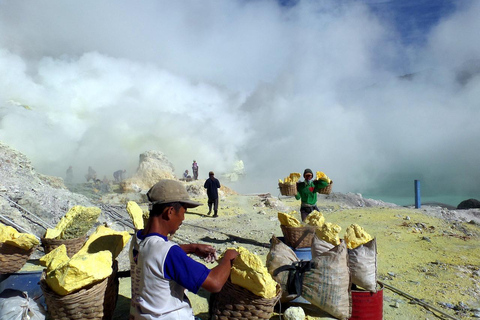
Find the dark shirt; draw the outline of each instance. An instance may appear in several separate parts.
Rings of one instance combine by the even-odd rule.
[[[220,188],[220,184],[218,179],[214,178],[210,178],[205,181],[204,186],[207,190],[207,194],[209,199],[217,199],[218,197],[218,188]]]

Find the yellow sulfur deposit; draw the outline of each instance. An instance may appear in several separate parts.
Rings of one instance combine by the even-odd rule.
[[[77,205],[71,208],[59,222],[54,229],[47,229],[45,236],[45,238],[52,239],[72,239],[80,237],[85,235],[97,220],[101,212],[101,209],[96,207],[86,207]]]
[[[118,256],[128,242],[131,236],[127,231],[119,232],[121,231],[116,231],[107,227],[100,225],[92,235],[90,235],[88,239],[81,249],[77,252],[73,258],[77,255],[87,254],[91,254],[106,250],[110,251],[114,260]]]
[[[293,211],[289,213],[278,212],[278,218],[280,222],[281,225],[292,227],[301,227],[301,224],[299,220],[294,216],[296,213],[296,211]]]
[[[319,180],[323,180],[328,182],[329,184],[331,181],[329,177],[328,179],[328,177],[324,172],[318,171],[316,173],[316,179]]]
[[[322,227],[319,228],[315,231],[318,238],[330,243],[334,245],[339,245],[340,241],[339,234],[341,230],[341,227],[333,223],[325,222]]]
[[[346,230],[345,236],[344,238],[347,245],[347,248],[351,249],[355,249],[361,245],[365,244],[374,239],[373,238],[373,237],[366,232],[362,227],[356,224],[351,224]]]
[[[277,294],[276,290],[277,284],[276,282],[268,272],[267,268],[263,264],[258,256],[250,252],[245,247],[238,247],[236,250],[240,253],[234,261],[231,271],[231,279],[232,283],[238,285],[247,289],[256,295],[269,299],[275,297]]]
[[[20,233],[15,229],[13,227],[0,224],[0,243],[5,243],[9,245],[17,247],[25,250],[29,250],[39,244],[39,241],[34,235],[26,233]]]
[[[77,254],[66,262],[60,264],[53,270],[47,272],[46,281],[49,287],[58,294],[63,295],[69,294],[93,283],[104,279],[110,276],[112,272],[112,255],[110,251],[107,250],[92,254]]]
[[[143,211],[138,204],[134,201],[128,201],[126,208],[132,220],[135,227],[135,229],[140,230],[144,228],[144,222],[143,218],[144,214]]]
[[[47,272],[49,272],[55,269],[60,265],[66,262],[70,259],[67,254],[66,245],[62,244],[45,255],[39,259],[40,265],[47,267]]]
[[[284,179],[284,181],[283,182],[280,178],[279,181],[279,183],[284,184],[292,184],[292,185],[297,183],[301,176],[301,174],[299,173],[290,173],[290,175]]]
[[[321,212],[314,210],[307,216],[304,222],[308,225],[312,226],[321,227],[325,222],[325,218]]]

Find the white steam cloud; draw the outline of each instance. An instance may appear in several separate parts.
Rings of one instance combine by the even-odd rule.
[[[477,146],[480,135],[479,117],[480,85],[480,42],[476,39],[480,24],[480,5],[478,1],[463,1],[421,36],[425,41],[404,43],[393,21],[360,1],[299,1],[294,6],[284,7],[273,1],[100,1],[0,1],[0,140],[28,155],[40,172],[63,177],[69,165],[74,167],[76,179],[81,180],[89,165],[110,178],[114,170],[124,169],[133,174],[138,163],[138,155],[147,150],[161,150],[172,161],[179,176],[196,159],[200,167],[200,178],[206,178],[207,171],[228,172],[236,160],[244,160],[247,177],[238,188],[243,192],[275,192],[277,179],[307,168],[323,171],[334,180],[336,191],[405,196],[413,191],[413,179],[420,179],[429,195],[456,194],[471,198],[480,192],[478,164],[480,157]]]

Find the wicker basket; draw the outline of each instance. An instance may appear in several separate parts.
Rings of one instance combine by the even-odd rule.
[[[333,182],[334,181],[330,181],[330,184],[327,186],[323,188],[318,190],[318,193],[323,194],[327,194],[327,195],[331,193]]]
[[[11,245],[4,243],[0,243],[0,274],[14,273],[20,270],[25,264],[34,250],[35,250],[36,246],[29,250],[27,250]]]
[[[82,248],[86,241],[86,235],[81,237],[72,239],[55,239],[41,238],[41,242],[46,254],[63,244],[66,246],[67,254],[70,258]]]
[[[44,279],[45,273],[43,276],[40,285],[45,298],[48,312],[52,320],[78,320],[82,319],[109,320],[113,318],[118,295],[118,281],[117,274],[118,266],[115,260],[113,267],[113,272],[108,278],[91,285],[76,292],[65,295],[66,296],[59,295],[50,289]]]
[[[311,247],[316,228],[316,227],[312,226],[298,227],[292,227],[281,225],[282,232],[284,236],[286,244],[295,249],[298,248],[304,248]]]
[[[296,184],[289,184],[279,183],[279,187],[281,195],[286,196],[294,196],[298,193],[297,192]]]
[[[270,319],[273,313],[274,307],[280,298],[281,294],[280,284],[277,284],[277,295],[273,298],[269,299],[263,298],[254,294],[248,290],[232,283],[229,279],[225,284],[220,292],[211,295],[209,308],[211,320],[247,320]]]

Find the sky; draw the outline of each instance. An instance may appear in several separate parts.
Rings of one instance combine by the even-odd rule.
[[[326,173],[334,182],[334,191],[360,193],[374,197],[413,197],[413,180],[420,179],[423,193],[426,197],[457,196],[464,199],[479,197],[480,187],[479,117],[480,109],[480,43],[478,39],[480,2],[472,0],[403,0],[286,0],[126,1],[0,0],[0,140],[27,155],[40,173],[64,177],[68,166],[73,166],[76,182],[83,182],[88,166],[111,179],[114,171],[125,168],[130,176],[136,171],[140,154],[149,150],[160,150],[170,159],[179,177],[194,159],[198,162],[200,179],[207,178],[208,171],[214,170],[219,178],[231,171],[237,161],[242,160],[245,167],[245,177],[229,186],[243,193],[269,192],[278,196],[277,180],[308,168]]]

